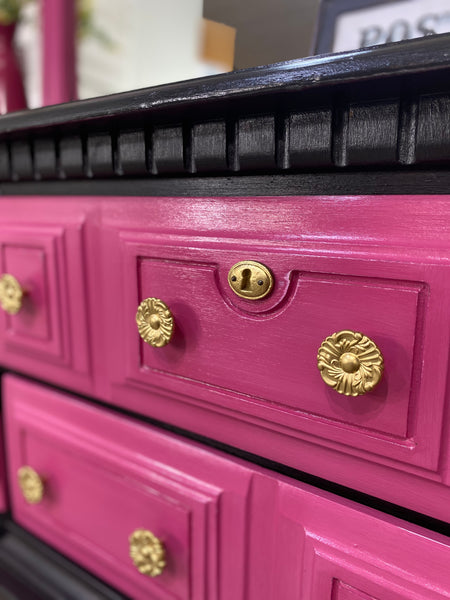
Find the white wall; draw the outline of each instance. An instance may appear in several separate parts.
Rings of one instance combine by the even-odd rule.
[[[80,43],[78,62],[79,86],[79,97],[83,98],[145,87],[200,76],[203,72],[199,57],[199,49],[203,8],[203,0],[93,0],[95,25],[109,36],[113,44],[112,48],[91,36],[85,39]]]

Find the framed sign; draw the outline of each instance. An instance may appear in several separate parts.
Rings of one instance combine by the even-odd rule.
[[[322,0],[315,47],[315,54],[353,50],[366,47],[436,34],[450,32],[450,4],[449,0],[386,0]]]

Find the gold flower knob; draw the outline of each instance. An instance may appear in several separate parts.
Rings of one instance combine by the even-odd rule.
[[[345,330],[327,337],[320,347],[318,353],[318,367],[325,383],[341,394],[355,396],[362,395],[372,390],[379,382],[382,376],[384,368],[384,361],[380,350],[372,340],[361,333]]]
[[[18,481],[24,497],[29,504],[36,504],[42,501],[44,494],[44,480],[31,466],[23,466],[18,471]]]
[[[0,278],[0,304],[2,309],[8,313],[13,315],[19,312],[22,306],[24,291],[15,277],[9,274],[3,274]]]
[[[152,346],[157,348],[162,347],[168,344],[172,337],[174,329],[174,321],[172,313],[167,306],[162,300],[155,298],[147,298],[141,302],[138,308],[136,316],[136,320],[140,336],[147,343]]]
[[[134,564],[139,572],[150,577],[154,577],[160,575],[163,571],[166,565],[166,555],[163,543],[151,532],[145,529],[137,529],[129,536],[130,552],[130,556]]]

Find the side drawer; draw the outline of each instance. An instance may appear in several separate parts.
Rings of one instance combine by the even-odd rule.
[[[450,542],[449,538],[376,511],[336,497],[302,484],[297,485],[285,480],[279,482],[276,515],[273,525],[273,566],[269,597],[296,600],[443,600],[450,597],[450,575],[447,566],[450,559]]]
[[[90,215],[96,207],[83,200],[38,198],[34,199],[12,198],[2,198],[0,206],[0,363],[9,368],[63,385],[82,392],[92,394],[94,389],[92,365],[92,330],[89,326],[88,310],[86,246],[90,224]]]
[[[61,394],[11,376],[5,376],[3,383],[13,518],[20,524],[109,583],[136,599],[152,598],[188,600],[245,599],[246,538],[249,492],[253,472],[238,463],[150,427],[83,403]]]
[[[132,598],[232,600],[445,600],[450,596],[450,577],[447,566],[450,559],[449,538],[230,457],[188,441],[11,376],[5,376],[3,385],[6,409],[7,444],[13,516],[18,523]],[[28,501],[38,487],[31,477],[22,488],[16,476],[23,465],[32,466],[42,485],[42,499],[34,504]]]

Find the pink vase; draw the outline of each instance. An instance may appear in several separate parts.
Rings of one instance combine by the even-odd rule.
[[[26,108],[26,102],[22,78],[13,43],[14,35],[16,23],[6,25],[0,25],[0,114],[1,114]]]

